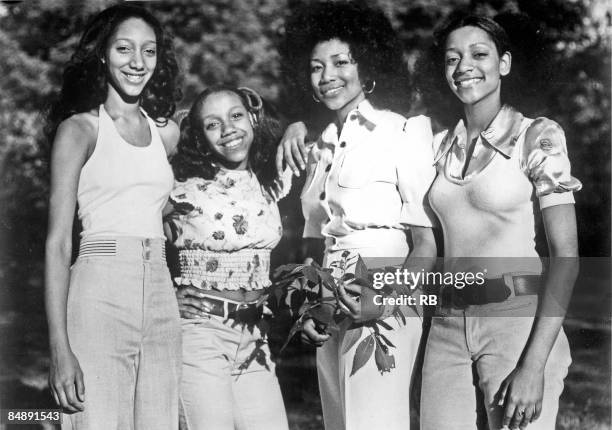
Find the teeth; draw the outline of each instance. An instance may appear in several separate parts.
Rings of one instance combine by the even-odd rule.
[[[123,73],[127,80],[133,83],[139,83],[143,81],[145,75],[141,74],[141,75],[125,73],[125,72]]]
[[[324,91],[321,93],[325,96],[333,96],[337,94],[341,91],[343,87],[339,87]]]
[[[481,80],[480,78],[473,78],[469,79],[461,81],[457,81],[456,85],[458,86],[456,87],[467,87],[471,86],[475,84]]]
[[[242,143],[242,138],[236,138],[238,139],[234,139],[228,142],[223,145],[226,149],[232,149],[238,146]]]

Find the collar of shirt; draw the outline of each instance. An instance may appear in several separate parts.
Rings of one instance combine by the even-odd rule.
[[[378,113],[367,99],[359,103],[357,107],[349,112],[343,126],[342,132],[343,134],[350,129],[355,129],[354,132],[361,133],[366,130],[371,132],[376,128],[378,120]],[[338,127],[336,123],[332,121],[325,129],[321,135],[322,140],[324,144],[331,144],[335,145],[339,143],[338,132]]]
[[[481,132],[479,136],[481,141],[486,143],[496,151],[502,154],[506,158],[512,157],[516,142],[521,131],[521,127],[523,115],[510,106],[504,105],[500,110],[487,128]],[[466,147],[467,135],[467,131],[463,118],[457,124],[452,132],[447,133],[441,144],[437,154],[434,160],[435,165],[454,147],[458,147],[462,150]]]

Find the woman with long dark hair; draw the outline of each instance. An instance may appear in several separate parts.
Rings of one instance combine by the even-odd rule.
[[[161,213],[173,184],[173,175],[166,156],[173,151],[178,139],[178,127],[170,120],[179,94],[175,86],[177,68],[170,39],[157,20],[143,8],[122,4],[103,10],[90,21],[64,73],[60,97],[48,113],[47,132],[52,141],[50,213],[46,250],[46,303],[51,351],[50,388],[57,403],[68,413],[62,422],[65,428],[90,429],[169,429],[177,427],[180,342],[179,314],[165,258]],[[73,218],[76,206],[83,227],[78,258],[71,268]]]
[[[449,117],[453,122],[448,130],[436,136],[438,174],[430,190],[429,200],[441,223],[444,235],[444,271],[454,273],[479,272],[485,276],[484,283],[459,289],[454,286],[443,287],[442,302],[429,333],[424,361],[421,406],[421,429],[474,429],[479,421],[492,429],[509,428],[554,429],[559,399],[570,362],[569,346],[561,325],[577,273],[577,238],[573,193],[582,186],[571,174],[564,133],[558,124],[547,118],[529,119],[517,110],[531,87],[537,87],[536,72],[523,77],[519,72],[538,61],[538,57],[518,58],[522,47],[513,45],[504,28],[494,20],[483,16],[459,14],[450,18],[435,34],[435,44],[429,57],[431,67],[423,75],[422,94],[432,113],[444,124]],[[542,220],[548,244],[549,263],[546,271],[536,249],[536,227]],[[537,42],[524,36],[533,46]],[[504,22],[520,22],[506,18]]]

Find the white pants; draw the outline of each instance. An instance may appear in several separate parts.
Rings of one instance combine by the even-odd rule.
[[[224,320],[220,317],[212,316],[208,318],[182,320],[183,348],[183,369],[180,390],[180,429],[185,430],[287,430],[288,426],[283,400],[268,346],[257,326],[249,327],[232,319]]]
[[[406,318],[406,325],[392,317],[383,320],[391,326],[393,330],[380,329],[395,347],[388,350],[395,357],[395,367],[390,372],[380,373],[372,356],[364,366],[351,375],[356,350],[361,340],[371,334],[365,326],[359,335],[359,329],[335,330],[331,332],[331,337],[317,352],[317,367],[325,430],[372,430],[376,429],[395,430],[410,430],[410,399],[413,370],[418,351],[422,333],[422,319],[416,314],[405,310]],[[364,258],[368,268],[403,262],[404,257],[396,258],[381,259]],[[326,253],[324,265],[328,267],[342,256],[342,251]],[[359,340],[355,341],[355,336],[360,336]]]
[[[352,342],[354,336],[358,335],[358,329],[350,329],[346,331],[333,331],[331,337],[317,352],[317,367],[325,430],[371,430],[375,429],[398,430],[410,430],[410,398],[413,367],[416,358],[422,331],[421,319],[417,317],[407,317],[405,326],[392,317],[385,320],[394,330],[386,330],[381,327],[381,332],[396,346],[389,351],[395,358],[395,368],[382,374],[378,370],[373,357],[350,377],[357,346],[361,340],[370,334],[369,330],[364,328],[358,341]],[[346,352],[344,349],[353,344]]]

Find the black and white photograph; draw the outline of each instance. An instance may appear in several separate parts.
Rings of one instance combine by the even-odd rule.
[[[0,430],[604,430],[612,428],[611,136],[612,98],[612,4],[604,0],[0,0],[0,350]]]

